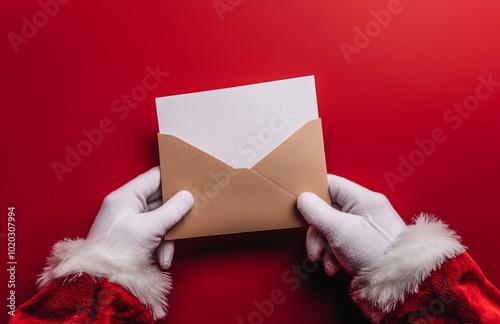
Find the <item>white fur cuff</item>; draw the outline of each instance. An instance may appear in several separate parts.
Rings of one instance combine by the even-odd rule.
[[[154,318],[157,319],[166,316],[167,301],[166,296],[171,290],[171,278],[169,274],[160,271],[145,254],[131,249],[111,241],[105,240],[66,239],[55,244],[45,267],[37,282],[40,289],[57,278],[80,275],[84,273],[97,277],[106,277],[109,281],[124,287],[150,309]]]
[[[418,287],[433,271],[437,269],[447,260],[455,257],[464,252],[466,248],[460,243],[460,238],[454,231],[450,230],[446,224],[432,216],[422,214],[399,235],[394,243],[384,255],[374,264],[361,270],[351,284],[353,298],[375,322],[379,322],[384,314],[394,310],[397,303],[404,300],[407,295],[418,291]]]

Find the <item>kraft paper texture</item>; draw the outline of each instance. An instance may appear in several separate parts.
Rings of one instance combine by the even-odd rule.
[[[166,235],[165,239],[174,239],[300,227],[306,224],[296,207],[297,197],[304,192],[313,192],[330,204],[321,123],[319,118],[306,124],[251,168],[240,168],[236,169],[172,135],[158,134],[163,200],[167,200],[180,190],[189,190],[195,198],[194,206],[184,218]]]

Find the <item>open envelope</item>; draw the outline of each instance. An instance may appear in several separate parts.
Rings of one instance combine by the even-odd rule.
[[[202,142],[197,146],[192,139],[188,141],[171,134],[158,133],[163,200],[167,200],[180,190],[188,190],[194,195],[195,203],[191,211],[167,234],[166,239],[172,239],[289,228],[304,226],[305,222],[296,207],[297,197],[304,192],[314,192],[326,201],[330,202],[328,189],[321,123],[320,119],[314,117],[289,135],[284,132],[286,137],[257,160],[249,167],[240,167],[245,163],[223,160],[220,155],[215,156],[207,152],[210,148],[205,147]],[[284,93],[290,96],[289,100],[296,101],[297,93],[293,94],[284,82],[294,83],[303,92],[304,81],[309,87],[306,96],[311,96],[311,81],[315,105],[314,80],[312,76],[260,84],[268,89],[280,82],[277,96],[282,98]],[[226,98],[237,90],[236,94],[242,99],[242,103],[249,104],[247,96],[254,97],[263,88],[247,86],[221,90],[218,95]],[[262,108],[278,114],[275,101],[271,106]],[[211,96],[211,91],[201,94],[206,99]],[[256,158],[249,153],[243,161]],[[157,98],[158,110],[162,109],[162,102]],[[289,111],[290,116],[294,116],[294,108],[290,106]],[[274,130],[279,130],[283,127],[276,122]],[[271,135],[262,130],[259,134],[267,134],[266,141]],[[182,123],[182,118],[177,117],[173,120]],[[209,100],[201,100],[206,104]]]

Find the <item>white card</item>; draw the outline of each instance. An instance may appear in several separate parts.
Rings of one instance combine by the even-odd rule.
[[[229,88],[156,98],[156,103],[160,133],[175,136],[222,161],[236,168],[250,168],[276,148],[305,124],[310,121],[318,118],[318,113],[314,80],[314,76],[302,77]]]

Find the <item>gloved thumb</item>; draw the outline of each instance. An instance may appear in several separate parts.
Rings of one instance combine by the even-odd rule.
[[[297,207],[307,222],[318,230],[326,238],[330,240],[332,239],[332,233],[336,233],[348,221],[349,217],[345,217],[345,214],[336,210],[326,202],[316,195],[309,192],[305,192],[298,197]]]
[[[192,208],[194,201],[193,196],[187,191],[180,191],[161,206],[154,210],[147,213],[148,215],[148,225],[155,231],[157,235],[164,235]]]

